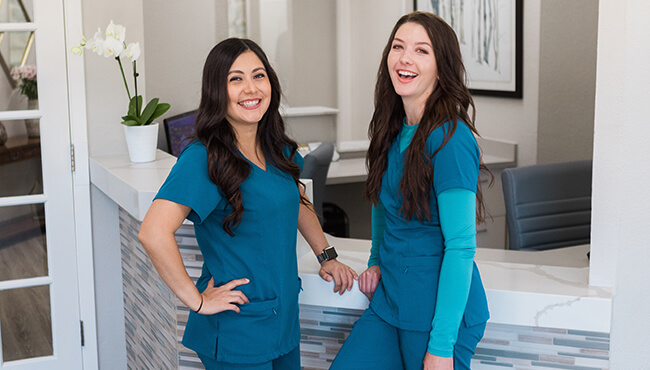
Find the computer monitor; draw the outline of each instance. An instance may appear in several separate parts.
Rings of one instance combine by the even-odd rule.
[[[169,153],[177,157],[179,156],[185,146],[189,144],[190,140],[189,139],[194,133],[194,127],[196,119],[197,111],[193,111],[170,117],[163,120],[165,130],[166,134]]]

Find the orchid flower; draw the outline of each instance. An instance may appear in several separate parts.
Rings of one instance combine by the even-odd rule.
[[[106,37],[108,38],[109,36],[114,38],[120,42],[120,43],[124,43],[125,39],[126,29],[123,25],[115,25],[112,20],[111,20],[109,25],[106,30]]]
[[[103,35],[100,28],[98,26],[98,29],[93,38],[85,44],[85,48],[90,50],[101,56],[103,55],[103,44],[104,40]]]
[[[139,42],[135,42],[137,43],[131,43],[127,45],[125,49],[121,52],[119,56],[122,57],[127,57],[131,59],[132,61],[136,61],[139,57],[141,53]]]
[[[103,52],[105,57],[118,57],[124,49],[124,43],[120,41],[112,36],[107,36],[102,45]]]
[[[137,90],[137,80],[138,74],[136,70],[136,60],[141,56],[141,50],[139,42],[126,44],[125,40],[126,28],[122,25],[116,24],[111,20],[104,35],[99,27],[93,38],[87,41],[82,35],[80,44],[71,48],[71,52],[75,55],[82,55],[84,49],[90,50],[98,55],[106,57],[113,57],[118,63],[125,87],[129,101],[128,114],[122,117],[123,121],[122,124],[129,126],[135,126],[148,125],[169,110],[170,105],[166,103],[159,103],[159,98],[154,98],[143,108],[142,96],[138,95]],[[132,98],[123,68],[121,58],[129,58],[132,63],[135,95]]]

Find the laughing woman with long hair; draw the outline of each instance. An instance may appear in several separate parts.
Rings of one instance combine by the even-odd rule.
[[[430,13],[414,12],[402,17],[394,27],[383,53],[375,90],[375,110],[369,127],[370,145],[367,156],[369,172],[365,195],[374,205],[372,215],[372,248],[367,270],[359,276],[359,288],[371,299],[370,306],[357,322],[330,369],[468,369],[476,346],[482,337],[489,316],[485,293],[478,270],[473,260],[476,246],[475,233],[476,222],[483,220],[483,204],[478,179],[481,162],[475,135],[473,100],[465,84],[465,71],[455,32],[440,18]]]

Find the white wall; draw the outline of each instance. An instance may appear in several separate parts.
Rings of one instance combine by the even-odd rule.
[[[650,340],[650,321],[647,317],[647,309],[650,305],[650,289],[646,286],[650,279],[648,238],[647,229],[650,224],[650,195],[646,188],[650,181],[650,168],[645,161],[650,155],[647,139],[650,135],[650,127],[644,118],[647,114],[648,87],[650,83],[650,69],[646,63],[650,58],[650,45],[647,40],[650,29],[647,19],[650,14],[650,3],[645,0],[599,0],[599,34],[594,143],[594,177],[592,221],[592,258],[589,282],[614,286],[611,338],[611,369],[644,369],[650,362],[650,352],[646,349]]]
[[[196,1],[190,7],[186,2],[166,2],[162,7],[160,2],[147,1],[143,3],[144,23],[144,37],[147,41],[143,50],[150,62],[146,68],[146,88],[149,98],[158,97],[160,101],[172,104],[170,110],[159,119],[159,148],[167,149],[164,133],[163,118],[197,109],[200,102],[201,79],[203,66],[208,53],[217,42],[217,24],[222,24],[226,30],[227,12],[225,2]]]
[[[539,164],[591,159],[593,154],[594,104],[596,69],[596,60],[598,20],[598,0],[576,0],[567,2],[563,0],[543,0],[541,10],[541,28],[539,98],[539,109],[537,161]]]
[[[283,86],[288,104],[292,106],[317,106],[335,107],[337,103],[336,24],[336,2],[332,0],[294,0],[292,13],[293,33],[293,70],[285,70],[280,66],[276,67],[278,74],[285,73],[284,79],[292,82],[288,87]]]
[[[358,140],[367,139],[367,131],[374,107],[374,88],[381,55],[390,35],[392,28],[403,12],[401,1],[387,0],[361,0],[349,2],[349,13],[350,17],[349,32],[350,44],[348,60],[340,64],[338,68],[346,68],[349,64],[350,89],[348,106],[350,110],[349,116],[339,123],[338,129],[342,132],[338,133],[338,140]]]

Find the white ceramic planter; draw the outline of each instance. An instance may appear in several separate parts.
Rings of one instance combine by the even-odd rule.
[[[159,123],[154,123],[146,126],[123,126],[127,144],[130,160],[135,163],[150,162],[155,160],[156,154]]]

